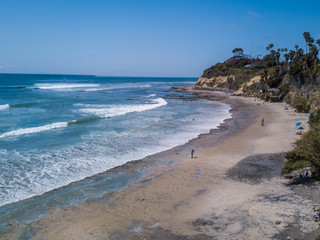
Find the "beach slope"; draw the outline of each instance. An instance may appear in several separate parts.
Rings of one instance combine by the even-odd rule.
[[[312,221],[313,202],[294,194],[288,184],[288,180],[280,177],[280,169],[283,163],[285,152],[293,148],[292,143],[299,137],[296,133],[295,125],[297,121],[307,122],[306,114],[295,113],[292,109],[284,110],[284,103],[265,103],[248,98],[234,97],[208,92],[197,93],[203,97],[217,100],[230,104],[234,113],[232,119],[218,130],[190,141],[187,146],[195,148],[194,158],[190,157],[189,147],[167,152],[164,157],[170,159],[177,155],[181,156],[181,160],[167,166],[158,167],[145,179],[111,195],[107,202],[87,202],[75,207],[50,210],[42,219],[30,225],[34,232],[32,239],[270,239],[290,225],[298,226],[302,234],[312,232],[318,228],[318,224]],[[264,126],[260,125],[264,118]]]

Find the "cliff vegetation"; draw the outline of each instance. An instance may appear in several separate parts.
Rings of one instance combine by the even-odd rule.
[[[320,134],[319,136],[320,130],[320,110],[313,112],[310,116],[309,125],[310,123],[310,129],[305,133],[302,136],[295,144],[295,148],[291,151],[286,154],[286,159],[288,160],[282,170],[282,173],[286,174],[298,169],[308,167],[312,168],[312,174],[314,178],[320,180]]]
[[[224,91],[230,91],[234,95],[251,96],[255,97],[268,98],[265,94],[269,89],[279,89],[279,93],[278,100],[284,101],[294,107],[300,112],[307,112],[319,109],[320,97],[320,63],[318,55],[320,48],[320,39],[315,41],[311,36],[309,32],[302,33],[306,43],[305,49],[304,49],[295,44],[294,49],[281,48],[275,49],[273,44],[269,44],[265,49],[269,52],[264,56],[253,57],[244,53],[243,48],[236,48],[232,50],[233,56],[224,62],[215,64],[215,65],[205,70],[196,83],[196,87],[207,88]]]

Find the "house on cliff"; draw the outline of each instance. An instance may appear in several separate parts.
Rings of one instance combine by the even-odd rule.
[[[268,88],[270,89],[262,90],[260,92],[260,98],[267,101],[276,102],[281,100],[281,91],[279,89],[273,88]]]

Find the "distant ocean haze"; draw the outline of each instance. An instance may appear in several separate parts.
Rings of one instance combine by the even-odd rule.
[[[185,143],[189,140],[216,127],[225,119],[230,117],[229,106],[219,103],[196,99],[191,93],[175,93],[168,91],[172,87],[189,86],[195,83],[197,79],[183,78],[121,78],[66,75],[46,75],[0,74],[0,189],[0,206],[41,194],[123,164]],[[195,101],[184,101],[185,98],[191,98]]]

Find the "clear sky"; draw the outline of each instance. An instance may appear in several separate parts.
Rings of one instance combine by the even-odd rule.
[[[303,32],[308,31],[314,39],[320,39],[320,0],[306,0],[302,1],[290,0],[263,1],[229,0],[222,1],[214,0],[130,0],[0,0],[0,73],[44,73],[67,74],[91,74],[107,76],[121,76],[198,77],[208,67],[218,62],[222,62],[232,56],[231,50],[240,46],[246,53],[254,55],[266,54],[265,47],[272,42],[275,47],[293,49],[295,44],[304,46]]]

